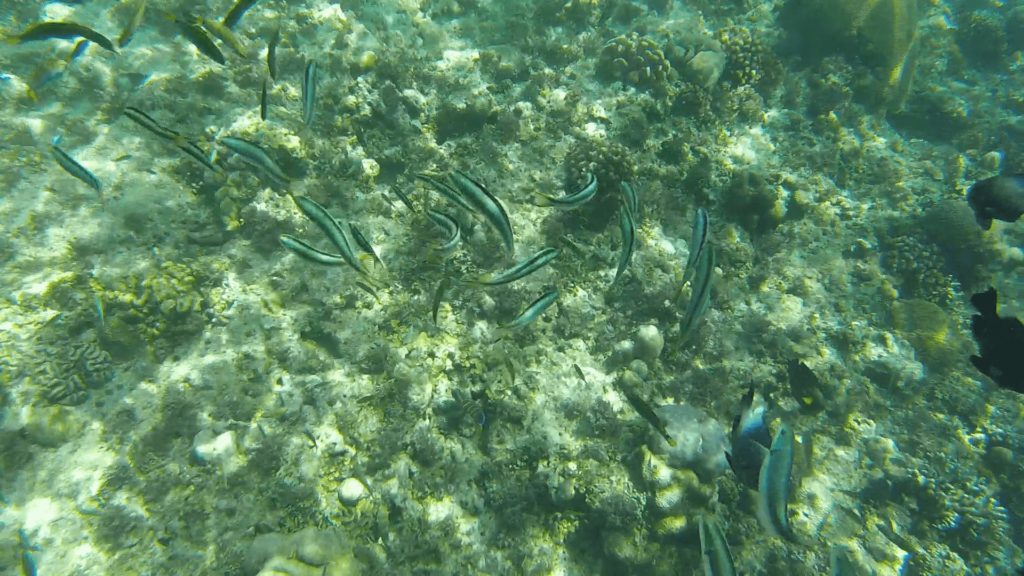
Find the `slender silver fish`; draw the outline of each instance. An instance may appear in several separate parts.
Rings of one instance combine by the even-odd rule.
[[[542,295],[525,308],[516,318],[500,328],[507,330],[514,330],[519,329],[533,322],[545,312],[549,307],[555,303],[559,296],[558,290],[552,290]]]
[[[698,208],[695,215],[689,248],[689,254],[683,276],[683,284],[690,280],[695,272],[697,263],[706,248],[709,237],[709,217],[707,211],[703,208]]]
[[[147,0],[138,0],[131,18],[130,18],[118,39],[118,47],[123,48],[129,44],[142,21],[145,12]]]
[[[160,124],[146,113],[137,108],[131,107],[126,107],[125,112],[125,116],[144,128],[156,135],[162,138],[173,141],[182,136],[181,134]]]
[[[369,273],[353,251],[351,244],[343,227],[329,214],[325,208],[308,197],[295,195],[294,200],[296,204],[305,215],[318,226],[339,251],[341,257],[354,269],[362,275],[369,277]]]
[[[437,192],[445,198],[468,212],[475,213],[474,209],[461,194],[460,192],[447,183],[443,181],[423,173],[414,175],[417,179],[428,184]]]
[[[258,0],[240,0],[234,4],[222,21],[223,25],[230,29],[235,27],[244,15]]]
[[[428,216],[435,225],[447,234],[447,238],[443,244],[438,248],[443,252],[449,252],[457,246],[461,238],[461,229],[457,220],[447,214],[428,208],[426,212]]]
[[[499,234],[508,253],[514,255],[514,239],[512,227],[506,211],[498,199],[494,196],[479,182],[460,171],[456,170],[452,173],[451,178],[456,188],[474,211],[484,217],[485,221]]]
[[[318,69],[315,61],[311,60],[306,63],[302,86],[303,122],[307,126],[311,125],[314,117],[317,92],[317,83]]]
[[[794,457],[794,434],[787,424],[781,423],[772,441],[771,449],[764,461],[760,473],[758,487],[758,516],[763,528],[772,535],[789,538],[792,534],[789,522],[788,503],[791,491],[791,476]]]
[[[629,182],[623,181],[620,184],[620,190],[623,200],[633,216],[634,221],[638,221],[641,215],[640,213],[639,198],[635,189]]]
[[[264,78],[262,84],[261,88],[260,101],[260,115],[261,121],[266,121],[268,112],[268,83],[266,78]]]
[[[561,197],[554,197],[546,195],[542,195],[538,205],[546,207],[549,206],[564,209],[574,209],[579,207],[590,200],[595,196],[598,189],[598,180],[592,172],[587,174],[588,178],[582,189]]]
[[[55,144],[51,146],[51,151],[54,157],[60,166],[71,175],[83,182],[92,188],[98,193],[102,193],[102,185],[98,178],[90,171],[83,166]]]
[[[257,143],[234,137],[224,137],[220,141],[245,162],[251,166],[256,168],[276,184],[283,186],[289,184],[289,179],[273,159]]]
[[[283,233],[279,238],[281,244],[287,249],[304,259],[316,263],[326,265],[339,265],[347,263],[346,259],[340,256],[322,251],[292,236]]]
[[[715,251],[710,244],[702,251],[702,255],[696,266],[696,271],[693,281],[693,287],[690,300],[688,304],[686,315],[680,326],[680,332],[684,341],[690,337],[709,307],[714,276],[715,260]]]
[[[549,247],[541,250],[528,258],[521,261],[504,271],[487,274],[475,279],[463,281],[467,284],[472,284],[486,286],[493,286],[506,284],[525,277],[545,266],[558,257],[560,253],[559,249]]]
[[[271,79],[276,81],[277,77],[277,62],[276,53],[280,38],[280,28],[277,28],[268,43],[267,52],[267,66]]]
[[[620,232],[622,243],[616,274],[613,280],[613,285],[618,280],[626,269],[630,261],[635,248],[636,234],[636,228],[633,215],[627,204],[624,202],[620,208],[618,217]]]
[[[699,519],[699,534],[701,547],[702,561],[705,576],[735,576],[736,572],[728,543],[716,521],[701,515]]]
[[[231,48],[240,57],[245,58],[248,56],[248,52],[241,40],[232,30],[220,22],[205,18],[200,18],[200,25],[204,28],[212,35]]]

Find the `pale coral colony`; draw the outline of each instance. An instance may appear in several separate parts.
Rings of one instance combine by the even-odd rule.
[[[963,194],[976,179],[1024,171],[1021,131],[1024,5],[984,0],[467,0],[352,2],[84,0],[0,5],[0,24],[11,41],[0,49],[3,298],[0,307],[0,569],[2,574],[766,574],[1013,574],[1024,562],[1024,396],[999,388],[971,366],[970,295],[994,285],[1004,317],[1024,314],[1020,224],[977,225]]]

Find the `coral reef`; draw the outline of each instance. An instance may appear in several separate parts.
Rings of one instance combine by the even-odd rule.
[[[168,261],[152,268],[143,277],[133,274],[119,280],[111,288],[94,281],[94,287],[106,310],[108,326],[106,334],[109,339],[126,348],[134,348],[140,341],[149,344],[172,345],[177,337],[192,335],[200,331],[207,320],[204,314],[209,299],[201,292],[201,277],[192,266],[183,263]]]
[[[945,272],[945,265],[943,255],[936,247],[911,235],[902,235],[883,239],[881,245],[883,252],[881,258],[884,268],[895,277],[903,295],[908,298],[919,298],[940,305],[946,305],[953,301],[958,292],[951,276]]]
[[[670,83],[675,75],[671,65],[659,45],[651,39],[634,32],[616,37],[606,43],[597,59],[596,70],[599,78],[607,82],[618,81],[664,95],[668,94]]]
[[[631,154],[623,145],[605,138],[581,136],[567,153],[563,161],[564,179],[564,188],[567,193],[576,191],[586,182],[587,174],[594,174],[598,182],[597,195],[580,209],[575,211],[576,217],[582,219],[587,227],[594,229],[603,229],[616,213],[619,203],[619,188],[622,182],[631,182],[635,179],[637,168]]]
[[[86,401],[89,390],[103,386],[113,376],[113,364],[110,354],[103,349],[95,335],[91,333],[79,341],[60,346],[50,345],[41,346],[40,355],[42,359],[35,371],[34,378],[39,386],[43,389],[42,396],[47,402],[66,405],[77,405]]]
[[[992,67],[997,68],[1004,64],[1009,50],[1009,45],[1007,35],[1002,19],[988,11],[976,10],[960,16],[956,30],[956,44],[971,63],[983,67]]]

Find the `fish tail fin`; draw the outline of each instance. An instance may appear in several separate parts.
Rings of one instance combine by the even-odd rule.
[[[553,205],[553,198],[549,196],[541,194],[538,194],[535,201],[535,205],[539,207],[549,207]]]
[[[971,303],[983,317],[997,317],[997,295],[996,291],[993,287],[989,287],[988,290],[972,295],[970,299]]]

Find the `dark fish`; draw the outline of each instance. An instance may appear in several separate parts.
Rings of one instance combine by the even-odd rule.
[[[182,33],[188,41],[192,44],[203,54],[219,64],[223,65],[227,62],[223,53],[206,30],[196,23],[192,22],[179,21],[180,28]]]
[[[14,38],[15,42],[22,43],[56,38],[69,39],[81,37],[89,40],[112,52],[116,52],[114,45],[107,37],[86,26],[70,22],[42,22],[32,26]]]
[[[997,292],[991,287],[984,292],[974,294],[971,298],[971,303],[979,311],[971,319],[971,328],[974,338],[978,343],[980,355],[972,355],[969,360],[980,371],[991,378],[998,386],[1024,394],[1024,326],[1017,317],[1000,317],[997,312]]]
[[[390,191],[394,193],[409,210],[415,212],[416,210],[410,199],[401,189],[396,186],[391,186]]]
[[[262,121],[266,121],[267,117],[268,107],[268,98],[267,81],[265,78],[262,83],[260,101],[260,117]]]
[[[802,409],[810,413],[817,413],[824,409],[825,401],[822,390],[822,384],[814,372],[801,361],[792,359],[788,364],[788,376],[790,391],[793,397],[798,403]]]
[[[375,289],[367,283],[361,280],[357,280],[355,283],[357,287],[358,287],[368,294],[374,298],[378,305],[382,303]]]
[[[437,325],[437,319],[440,307],[445,295],[452,284],[450,277],[444,277],[439,283],[434,294],[432,306],[432,319],[435,326]]]
[[[589,385],[582,370],[578,364],[574,363],[573,366],[577,376],[585,385]]]
[[[978,181],[969,188],[966,195],[968,203],[974,212],[978,223],[985,230],[989,230],[993,219],[1009,222],[1016,222],[1024,212],[1024,174],[997,176]]]
[[[85,183],[99,193],[102,193],[102,185],[95,175],[75,160],[68,154],[56,145],[51,146],[52,154],[63,169],[76,178]]]
[[[277,77],[277,64],[276,53],[280,38],[280,29],[277,28],[268,43],[267,54],[267,63],[268,69],[271,79],[276,81]]]
[[[350,222],[349,225],[350,230],[353,239],[363,252],[371,257],[376,264],[384,267],[383,263],[368,240],[361,232],[354,223]]]
[[[767,407],[764,400],[752,385],[743,397],[741,412],[734,417],[730,436],[731,450],[725,454],[730,467],[741,482],[753,489],[757,490],[760,470],[771,445],[771,435],[764,418]]]
[[[229,11],[222,21],[223,25],[229,29],[233,29],[245,14],[258,0],[239,0]]]
[[[118,39],[118,47],[123,48],[127,46],[131,41],[135,33],[143,18],[147,2],[146,0],[137,0],[135,10],[132,14],[132,16],[126,24]]]

